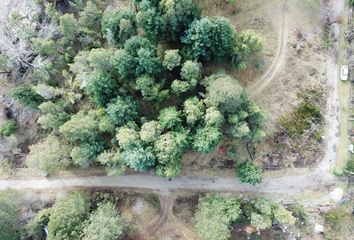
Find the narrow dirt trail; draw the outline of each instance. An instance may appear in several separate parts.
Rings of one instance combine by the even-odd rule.
[[[282,3],[282,12],[280,22],[280,24],[278,42],[278,46],[276,56],[274,60],[271,65],[265,73],[264,75],[263,75],[248,87],[246,90],[249,96],[255,96],[265,88],[271,81],[279,71],[281,68],[283,64],[286,50],[286,43],[288,35],[288,29],[286,25],[286,18],[285,14],[286,2],[288,0],[283,0]]]
[[[173,201],[172,197],[168,194],[159,195],[160,205],[160,213],[157,219],[152,222],[152,224],[147,227],[146,228],[143,232],[138,235],[137,237],[133,238],[133,240],[148,240],[152,239],[155,235],[163,226],[167,220],[172,210],[173,202]]]

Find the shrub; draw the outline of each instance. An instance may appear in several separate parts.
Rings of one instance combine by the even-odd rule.
[[[254,185],[258,184],[262,182],[262,172],[261,168],[253,164],[252,162],[247,161],[245,162],[240,164],[237,168],[237,173],[239,177],[241,182],[249,183],[250,184]]]
[[[16,121],[10,120],[3,122],[1,126],[0,127],[0,136],[3,137],[7,137],[13,134],[17,131],[18,128],[15,122]]]
[[[37,108],[40,104],[44,102],[44,98],[36,93],[32,87],[33,86],[28,85],[24,85],[16,88],[12,91],[12,97],[17,100],[19,101],[26,106],[30,107],[31,108]]]

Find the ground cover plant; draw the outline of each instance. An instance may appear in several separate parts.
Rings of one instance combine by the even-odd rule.
[[[41,17],[55,29],[55,34],[45,36],[34,34],[28,43],[36,56],[48,61],[40,68],[26,65],[32,72],[33,84],[19,85],[13,92],[12,96],[25,105],[41,112],[38,122],[48,136],[31,146],[27,164],[49,174],[74,165],[84,168],[102,165],[122,171],[128,167],[139,172],[155,168],[158,175],[170,178],[178,175],[181,168],[180,160],[184,152],[189,149],[203,153],[212,153],[224,137],[240,140],[246,144],[258,141],[264,136],[262,126],[265,118],[260,108],[248,98],[244,90],[236,80],[221,70],[208,75],[204,74],[203,66],[207,64],[222,63],[241,69],[246,66],[248,56],[261,49],[261,40],[253,31],[237,32],[228,19],[219,16],[203,17],[197,4],[192,0],[170,1],[164,0],[158,1],[154,0],[132,1],[131,5],[116,9],[106,8],[104,1],[96,0],[73,3],[65,8],[54,2],[39,1]],[[259,183],[261,179],[258,171],[243,171],[244,182]],[[9,62],[6,72],[16,71]],[[246,176],[255,172],[257,176]]]

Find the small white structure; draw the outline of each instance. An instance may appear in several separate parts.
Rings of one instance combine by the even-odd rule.
[[[345,81],[348,80],[349,69],[347,65],[343,65],[345,66],[341,66],[341,72],[340,70],[341,76],[341,80]]]
[[[330,195],[329,193],[331,199],[336,202],[341,202],[343,198],[343,189],[339,188],[335,188],[331,193],[330,191]]]
[[[315,233],[319,233],[317,234],[322,233],[324,232],[324,226],[319,224],[316,224],[314,228]]]
[[[352,144],[350,144],[348,148],[348,150],[350,153],[354,153],[354,145]]]

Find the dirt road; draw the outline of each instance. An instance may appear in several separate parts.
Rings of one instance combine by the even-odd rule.
[[[285,14],[286,1],[288,0],[282,0],[282,4],[281,9],[282,13],[281,15],[281,19],[279,19],[280,24],[279,29],[278,46],[276,56],[270,67],[268,69],[262,76],[253,83],[246,89],[247,93],[251,96],[255,96],[256,95],[261,91],[268,85],[278,72],[282,65],[284,61],[284,59],[286,48],[286,43],[287,39],[288,29],[286,26],[286,18]]]

